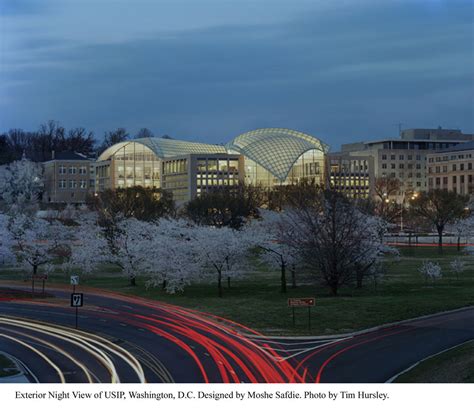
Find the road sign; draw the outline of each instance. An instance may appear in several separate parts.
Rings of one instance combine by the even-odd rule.
[[[32,277],[33,280],[37,280],[42,281],[49,279],[48,278],[47,274],[33,274]]]
[[[83,293],[72,293],[71,296],[71,307],[82,307],[83,305]]]
[[[315,306],[315,298],[288,298],[288,307],[310,307]]]
[[[71,276],[70,279],[70,284],[73,285],[79,285],[79,276]]]

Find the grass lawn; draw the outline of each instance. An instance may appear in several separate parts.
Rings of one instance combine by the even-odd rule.
[[[189,286],[184,292],[172,295],[167,294],[158,288],[149,289],[145,287],[145,279],[138,278],[137,287],[130,287],[127,280],[113,267],[104,267],[97,276],[81,277],[81,284],[159,300],[212,313],[246,325],[269,335],[333,334],[353,331],[382,324],[474,304],[474,257],[457,251],[455,247],[445,247],[443,254],[439,256],[435,247],[401,248],[401,259],[397,262],[387,260],[387,272],[376,288],[369,282],[361,289],[344,288],[338,297],[331,297],[326,288],[315,283],[309,274],[297,274],[298,287],[294,289],[289,287],[286,295],[279,292],[279,272],[259,266],[245,278],[232,282],[231,288],[225,288],[224,298],[218,298],[215,281]],[[308,330],[306,309],[296,309],[296,327],[292,326],[291,310],[287,306],[287,297],[316,297],[316,306],[312,308],[312,328]],[[425,283],[418,270],[424,258],[439,262],[443,270],[443,278],[434,285]],[[456,257],[462,257],[466,265],[465,270],[458,279],[449,269],[449,262]],[[22,275],[3,268],[0,272],[0,279],[21,279]],[[54,282],[70,283],[65,275],[57,274],[49,278]]]
[[[19,373],[19,371],[16,366],[9,358],[2,354],[0,354],[0,377],[6,377],[14,375]]]
[[[421,363],[408,372],[400,376],[396,381],[399,383],[474,383],[474,340],[429,359]]]

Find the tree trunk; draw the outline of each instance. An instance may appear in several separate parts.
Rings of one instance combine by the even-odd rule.
[[[222,298],[221,297],[223,296],[222,281],[222,275],[221,271],[218,271],[218,297]]]
[[[165,278],[162,283],[162,290],[165,290],[167,285],[167,281]]]
[[[231,288],[231,279],[228,275],[227,280],[228,288]]]
[[[285,293],[287,292],[286,279],[286,266],[283,262],[281,265],[281,293]]]
[[[439,253],[442,253],[442,249],[443,237],[442,233],[443,231],[443,227],[437,226],[438,236],[438,247]]]
[[[37,273],[38,265],[34,264],[36,265],[33,265],[33,275],[36,275]]]
[[[462,237],[458,236],[457,239],[457,251],[460,251],[461,247],[460,246],[460,238]]]
[[[292,287],[292,288],[296,288],[297,287],[296,280],[296,273],[295,266],[293,263],[291,270]]]
[[[362,288],[363,282],[363,277],[362,273],[359,273],[359,271],[356,275],[356,288],[358,289]]]
[[[133,277],[130,277],[130,286],[136,286],[136,280],[135,276],[131,276]]]

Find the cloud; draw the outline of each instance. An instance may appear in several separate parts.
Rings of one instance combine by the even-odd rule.
[[[257,18],[238,19],[221,10],[222,18],[208,8],[206,24],[185,26],[181,20],[174,30],[158,26],[153,30],[115,37],[98,35],[88,42],[72,36],[59,37],[44,33],[42,37],[27,37],[19,50],[10,51],[2,69],[2,76],[9,87],[0,91],[4,96],[2,127],[34,127],[48,119],[57,119],[69,126],[81,125],[100,132],[123,125],[133,131],[145,126],[160,134],[184,138],[199,138],[212,142],[223,142],[242,132],[256,127],[283,126],[302,130],[320,137],[335,147],[344,141],[359,138],[370,138],[397,134],[396,123],[403,122],[411,127],[456,126],[472,131],[472,76],[473,62],[467,2],[455,2],[434,8],[424,2],[391,1],[383,4],[366,1],[341,8],[313,7],[302,1],[296,13],[290,13],[282,5],[271,18],[263,19],[262,9],[257,7]],[[115,21],[116,31],[128,32],[124,21]],[[95,16],[92,27],[96,27],[101,18]],[[271,16],[271,5],[267,3],[267,14]]]

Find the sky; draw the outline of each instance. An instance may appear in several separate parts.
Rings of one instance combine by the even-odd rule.
[[[0,0],[0,131],[16,128],[35,130],[47,120],[57,120],[67,128],[81,126],[94,131],[99,141],[107,130],[123,127],[133,134],[143,127],[151,129],[155,136],[168,135],[178,139],[197,140],[213,143],[225,143],[241,133],[261,127],[285,127],[306,132],[321,139],[336,150],[342,142],[398,136],[398,128],[431,127],[459,128],[468,133],[474,133],[474,90],[473,1],[467,0],[121,0]]]

